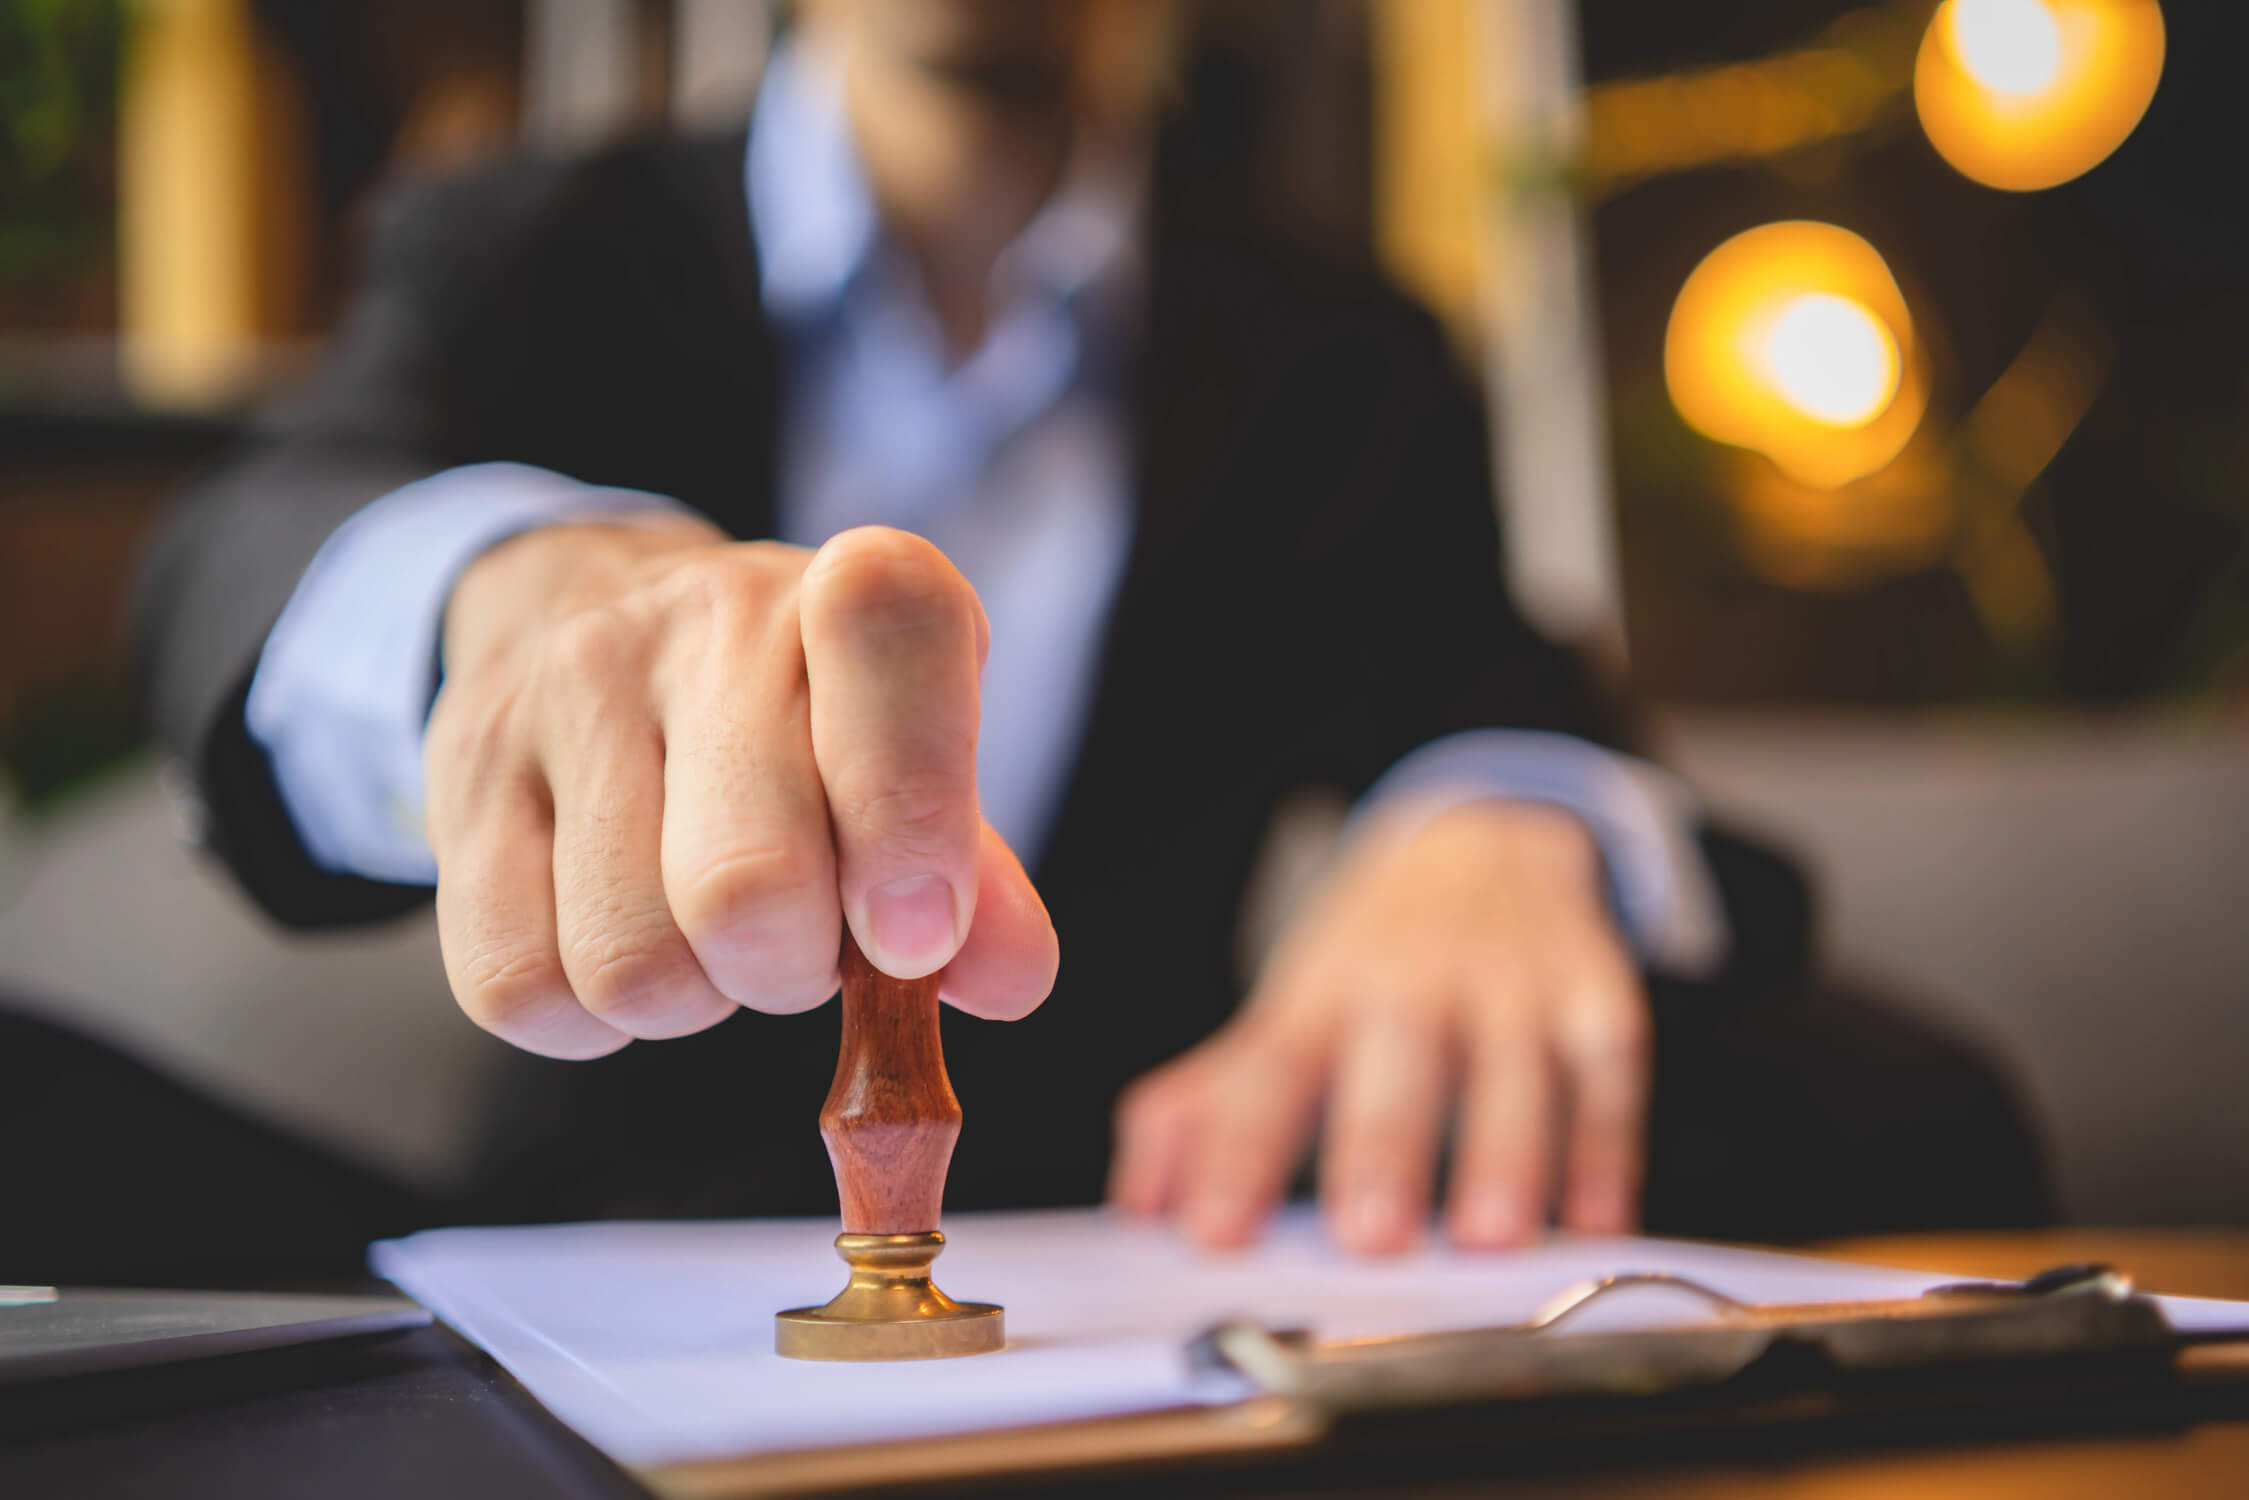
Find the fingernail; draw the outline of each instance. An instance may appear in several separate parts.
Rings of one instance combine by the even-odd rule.
[[[957,946],[956,919],[953,895],[949,882],[932,874],[899,879],[871,889],[866,899],[869,957],[876,967],[896,978],[917,978],[932,972],[949,960]]]
[[[1526,1237],[1528,1221],[1517,1196],[1504,1190],[1488,1190],[1473,1193],[1461,1207],[1456,1226],[1457,1237],[1468,1246],[1495,1247],[1513,1244]]]

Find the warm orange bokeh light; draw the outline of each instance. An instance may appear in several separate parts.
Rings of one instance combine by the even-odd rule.
[[[2070,180],[2098,164],[2129,136],[2152,100],[2165,56],[2165,28],[2157,0],[1944,0],[1922,41],[1915,70],[1915,101],[1924,129],[1941,155],[1965,176],[1990,187],[2019,191],[2042,189]]]
[[[1832,225],[1790,220],[1745,231],[1716,248],[1692,273],[1678,296],[1666,334],[1665,371],[1672,400],[1689,424],[1718,441],[1762,452],[1793,478],[1830,489],[1882,468],[1906,445],[1926,406],[1926,389],[1905,301],[1882,257],[1863,238]]]
[[[1800,292],[1779,307],[1760,326],[1751,330],[1746,352],[1749,363],[1792,408],[1811,419],[1841,429],[1861,427],[1881,414],[1895,395],[1900,371],[1896,340],[1874,312],[1854,299],[1829,292]]]
[[[2059,21],[2043,0],[1958,0],[1947,10],[1947,41],[1958,64],[1975,83],[1990,91],[2022,98],[2034,97],[2050,90],[2060,76],[2063,46]]]

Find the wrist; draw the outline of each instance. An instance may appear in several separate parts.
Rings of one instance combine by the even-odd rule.
[[[1461,858],[1476,850],[1561,881],[1577,882],[1598,890],[1604,874],[1599,843],[1583,819],[1567,809],[1539,801],[1489,797],[1461,803],[1433,817],[1421,833],[1431,858]]]
[[[1489,890],[1495,885],[1550,894],[1581,893],[1597,907],[1606,907],[1606,871],[1599,843],[1582,819],[1565,809],[1541,802],[1493,797],[1445,801],[1433,806],[1409,796],[1382,807],[1361,826],[1323,901],[1351,901],[1368,892],[1417,891],[1416,903],[1437,899],[1432,893]]]
[[[1598,867],[1599,846],[1583,819],[1566,808],[1542,801],[1492,796],[1460,803],[1431,819],[1430,830],[1441,837],[1503,840],[1511,847],[1543,863],[1592,871]]]
[[[1361,837],[1369,846],[1414,856],[1453,859],[1472,852],[1504,848],[1514,857],[1562,872],[1599,876],[1601,855],[1598,842],[1584,820],[1567,808],[1540,800],[1493,795],[1461,796],[1456,789],[1440,787],[1401,796],[1380,807],[1368,818]]]

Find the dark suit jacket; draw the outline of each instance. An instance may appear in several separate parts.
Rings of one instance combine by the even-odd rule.
[[[1350,797],[1415,745],[1472,725],[1541,726],[1621,744],[1624,718],[1575,658],[1529,630],[1502,589],[1480,406],[1433,321],[1365,271],[1268,243],[1184,195],[1158,194],[1133,399],[1137,535],[1104,646],[1099,688],[1065,805],[1034,875],[1062,936],[1058,992],[1037,1017],[1007,1028],[948,1019],[949,1055],[968,1118],[954,1172],[953,1202],[1082,1200],[1097,1188],[1111,1099],[1125,1081],[1212,1031],[1238,997],[1229,959],[1242,888],[1271,811],[1292,790],[1322,785]],[[681,498],[744,538],[770,533],[777,380],[736,138],[636,144],[573,160],[528,161],[396,194],[379,215],[364,283],[320,377],[265,423],[255,447],[181,505],[145,573],[140,624],[155,722],[205,799],[209,843],[275,918],[295,926],[344,922],[404,910],[427,893],[322,872],[307,861],[242,720],[242,700],[261,643],[313,552],[354,509],[400,484],[452,465],[503,458]],[[513,1121],[546,1145],[510,1148],[520,1178],[544,1182],[539,1210],[813,1208],[833,1203],[812,1125],[832,1064],[833,1016],[739,1018],[701,1040],[637,1046],[602,1064],[571,1066],[568,1104],[550,1100]],[[1782,868],[1713,839],[1740,968],[1784,970],[1801,954],[1801,894]]]

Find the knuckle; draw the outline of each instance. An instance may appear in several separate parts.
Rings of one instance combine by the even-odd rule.
[[[555,623],[549,630],[540,653],[540,674],[549,685],[581,690],[591,688],[607,691],[629,671],[635,655],[627,624],[616,609],[604,605],[578,609]]]
[[[1324,1070],[1333,1050],[1335,1032],[1331,1023],[1319,1022],[1295,1009],[1276,1006],[1247,1011],[1225,1032],[1217,1066],[1245,1086],[1267,1085]]]
[[[479,1027],[502,1036],[555,1005],[571,1003],[571,989],[558,955],[524,947],[474,947],[461,958],[455,998],[461,1010]]]
[[[769,552],[744,544],[713,551],[684,562],[661,582],[652,599],[652,614],[667,623],[651,652],[651,670],[661,698],[708,691],[712,679],[736,684],[749,672],[761,695],[787,696],[786,679],[802,684],[801,635],[798,621],[796,575],[802,566],[778,555],[795,551],[773,543]]]
[[[664,581],[668,604],[674,609],[704,615],[723,623],[763,618],[786,588],[786,577],[776,558],[768,551],[747,545],[709,550],[681,563]]]
[[[428,815],[433,825],[470,821],[504,806],[500,792],[513,786],[524,774],[530,760],[520,696],[510,687],[498,686],[480,694],[457,695],[457,683],[441,693],[429,719],[423,754]]]
[[[790,1013],[814,1007],[833,994],[841,919],[831,862],[822,848],[783,848],[731,855],[682,877],[670,894],[674,918],[713,986],[736,1003],[771,1013]]]
[[[832,810],[838,826],[877,838],[900,854],[953,856],[975,839],[973,786],[956,777],[931,773],[892,772],[887,778],[864,787],[845,786],[830,789]]]
[[[1639,1069],[1651,1049],[1652,1029],[1645,1007],[1623,1000],[1578,1006],[1565,1029],[1566,1042],[1572,1052],[1586,1065],[1612,1069]]]
[[[819,850],[780,847],[734,855],[710,863],[682,878],[671,897],[674,915],[691,946],[761,947],[772,938],[786,936],[790,925],[802,922],[805,908],[816,895],[832,889],[833,879]]]
[[[616,929],[616,934],[575,944],[571,969],[574,990],[581,1006],[598,1017],[631,1019],[661,1011],[691,985],[690,967],[669,943],[627,927]]]
[[[436,786],[467,770],[483,741],[489,738],[489,720],[479,720],[457,705],[462,701],[455,692],[441,692],[433,707],[425,729],[423,759],[426,780],[434,791]]]
[[[1188,1072],[1175,1061],[1145,1075],[1128,1085],[1119,1097],[1115,1112],[1120,1131],[1129,1134],[1137,1134],[1154,1128],[1187,1105],[1190,1083]]]
[[[921,537],[884,527],[862,527],[840,533],[820,549],[806,569],[803,581],[808,609],[874,632],[973,631],[977,607],[973,590],[938,548]]]
[[[1385,1157],[1410,1157],[1425,1149],[1426,1124],[1434,1115],[1435,1100],[1427,1093],[1383,1087],[1368,1087],[1362,1082],[1357,1088],[1339,1088],[1327,1105],[1327,1115],[1338,1138],[1363,1153]]]

